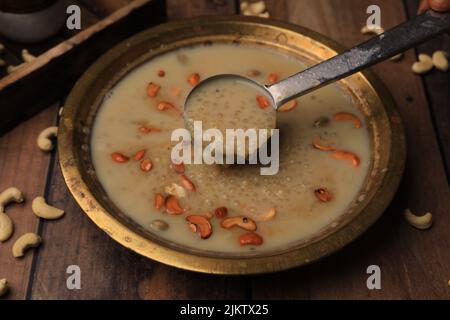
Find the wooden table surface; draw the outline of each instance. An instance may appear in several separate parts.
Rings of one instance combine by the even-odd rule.
[[[229,277],[198,274],[169,267],[142,257],[120,246],[94,225],[79,208],[67,190],[61,174],[56,153],[46,154],[37,149],[35,141],[40,130],[56,123],[58,105],[52,106],[0,138],[0,190],[14,185],[23,190],[28,201],[21,205],[13,205],[8,208],[8,213],[15,223],[16,231],[11,241],[0,243],[0,278],[8,278],[13,291],[5,298],[14,299],[289,299],[450,299],[450,191],[448,182],[450,163],[450,74],[435,70],[424,76],[415,75],[409,70],[418,52],[431,53],[438,49],[450,50],[449,36],[445,35],[413,50],[408,51],[399,63],[385,62],[373,68],[390,89],[405,123],[408,145],[408,158],[404,177],[396,198],[382,217],[368,232],[344,249],[321,261],[308,266],[274,274],[257,276]],[[366,9],[369,4],[378,4],[382,10],[382,25],[387,29],[414,15],[419,1],[407,0],[266,0],[271,17],[305,26],[324,34],[349,47],[367,38],[359,32],[367,19]],[[238,0],[197,0],[187,1],[167,0],[168,15],[171,20],[190,16],[239,13]],[[66,210],[66,216],[62,220],[51,222],[38,220],[31,212],[31,199],[43,194],[49,202]],[[20,235],[30,231],[38,232],[45,242],[39,249],[28,252],[25,258],[16,261],[11,254],[11,246]],[[404,222],[402,212],[407,207],[418,213],[433,212],[435,224],[429,231],[418,231]],[[72,264],[81,267],[81,290],[68,290],[66,286],[66,268]],[[366,268],[373,264],[381,266],[381,290],[368,290]]]

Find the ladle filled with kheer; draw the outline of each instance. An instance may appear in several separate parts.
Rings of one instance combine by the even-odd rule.
[[[184,111],[185,125],[192,133],[194,128],[193,123],[200,120],[204,128],[215,128],[223,133],[229,128],[268,130],[274,129],[276,125],[275,111],[285,105],[289,101],[317,89],[332,82],[336,81],[376,64],[415,46],[450,29],[450,14],[434,12],[430,10],[421,15],[361,44],[330,59],[275,83],[265,86],[249,78],[240,75],[226,74],[213,76],[202,81],[191,91],[186,100]],[[256,103],[260,108],[251,108],[251,116],[240,116],[241,110]],[[242,151],[245,157],[255,151],[250,147]],[[257,148],[266,143],[265,139],[259,139],[253,149]],[[224,150],[227,155],[230,150],[225,146]],[[215,108],[210,113],[208,108]],[[272,136],[268,133],[267,140]]]

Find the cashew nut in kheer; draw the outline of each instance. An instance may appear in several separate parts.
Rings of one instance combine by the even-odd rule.
[[[428,55],[426,54],[419,54],[418,57],[418,61],[413,64],[411,68],[413,72],[418,73],[416,74],[421,74],[425,73],[429,71],[434,67],[432,58]]]
[[[23,193],[18,189],[14,187],[10,187],[3,191],[0,195],[0,242],[7,241],[12,235],[14,231],[14,226],[12,221],[9,216],[5,214],[5,209],[8,204],[12,202],[20,203],[24,201]]]
[[[13,246],[12,251],[14,257],[17,258],[22,257],[24,256],[27,249],[32,248],[38,247],[41,244],[42,240],[40,236],[34,233],[26,233],[16,240],[16,241]]]
[[[6,294],[9,290],[8,281],[5,279],[0,279],[0,297]]]
[[[435,52],[434,52],[432,56],[433,65],[438,69],[444,72],[446,72],[449,68],[449,63],[447,58],[448,54],[445,51],[439,50]]]
[[[14,187],[11,187],[6,189],[1,193],[0,194],[0,212],[4,213],[6,205],[7,205],[12,202],[20,203],[24,201],[24,198],[22,193],[19,189]]]
[[[433,221],[432,213],[428,212],[424,215],[420,216],[415,215],[410,209],[405,209],[404,214],[404,216],[408,223],[414,227],[421,230],[429,229],[432,225]]]
[[[49,220],[53,220],[61,218],[64,214],[64,210],[59,209],[55,207],[48,205],[43,197],[37,197],[33,200],[32,205],[32,210],[35,214],[37,216],[41,218]]]
[[[54,147],[53,141],[51,139],[57,136],[58,129],[59,128],[55,126],[44,129],[41,133],[40,133],[37,139],[37,143],[39,148],[44,151],[51,151]]]

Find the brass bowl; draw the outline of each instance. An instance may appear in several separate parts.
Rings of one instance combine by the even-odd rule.
[[[280,250],[268,252],[236,253],[237,254],[207,252],[185,247],[163,239],[144,229],[121,212],[108,197],[97,179],[89,150],[90,132],[98,109],[106,93],[129,71],[155,56],[177,48],[212,41],[240,43],[249,43],[271,47],[302,58],[312,64],[330,58],[343,48],[321,35],[296,25],[257,18],[232,16],[226,17],[198,18],[167,23],[145,31],[123,42],[108,52],[89,68],[76,84],[66,102],[59,129],[58,140],[60,163],[65,180],[75,199],[91,220],[119,243],[144,256],[178,268],[213,274],[252,274],[279,271],[309,263],[342,248],[361,234],[378,219],[390,202],[400,182],[405,160],[405,138],[399,114],[395,110],[394,103],[388,91],[371,72],[359,73],[338,82],[353,98],[365,116],[371,139],[372,149],[372,164],[361,191],[341,217],[312,238],[291,244]]]

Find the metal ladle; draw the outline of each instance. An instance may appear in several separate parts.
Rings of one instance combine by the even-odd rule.
[[[233,81],[255,85],[266,93],[272,100],[273,109],[277,109],[288,101],[317,89],[325,85],[343,78],[407,50],[450,29],[450,13],[441,13],[430,10],[373,38],[325,61],[271,85],[265,86],[260,84],[249,78],[239,75],[224,74],[211,77],[200,82],[188,95],[185,105],[185,121],[186,117],[186,108],[189,100],[197,94],[202,87],[215,80]]]

